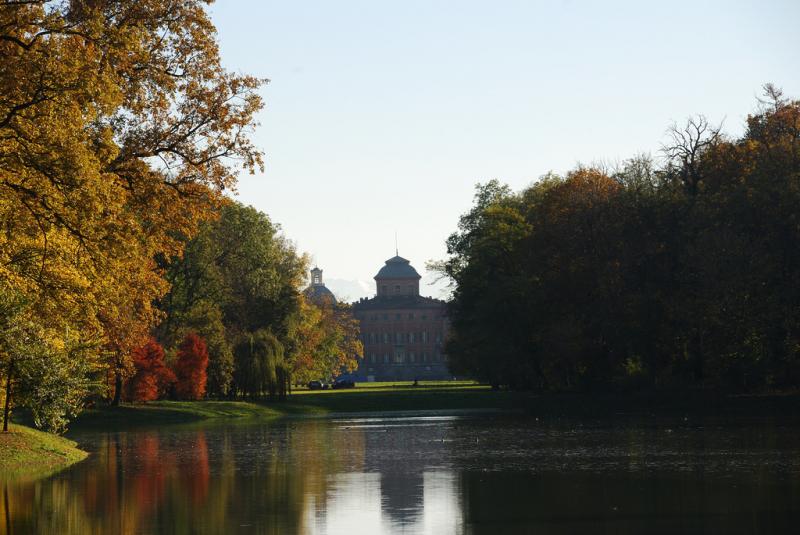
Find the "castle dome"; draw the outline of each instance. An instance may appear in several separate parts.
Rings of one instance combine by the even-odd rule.
[[[328,303],[337,303],[336,299],[333,293],[324,285],[313,285],[306,288],[304,292],[305,295],[308,299],[317,304]]]
[[[411,267],[409,260],[403,258],[399,256],[396,256],[385,261],[385,265],[382,267],[374,278],[375,280],[388,279],[414,279],[419,280],[421,277],[412,265]]]
[[[337,301],[334,295],[324,284],[322,276],[322,270],[315,266],[311,271],[311,283],[303,292],[308,299],[316,304],[336,304]]]

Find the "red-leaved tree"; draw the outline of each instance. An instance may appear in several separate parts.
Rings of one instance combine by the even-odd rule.
[[[195,333],[190,332],[185,337],[178,350],[175,372],[177,379],[175,391],[179,399],[194,400],[201,399],[205,394],[206,390],[208,355],[205,341]]]
[[[164,363],[164,350],[152,337],[146,344],[133,352],[133,361],[136,372],[128,382],[126,396],[130,401],[149,401],[157,399],[163,395],[176,380],[174,373]]]

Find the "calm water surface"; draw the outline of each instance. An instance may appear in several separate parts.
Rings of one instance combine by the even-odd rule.
[[[800,533],[800,428],[774,421],[718,422],[644,418],[611,422],[541,421],[519,417],[455,417],[373,418],[341,420],[292,420],[254,425],[237,424],[74,435],[82,447],[93,453],[88,460],[47,480],[17,485],[4,484],[1,533],[84,534],[131,534],[146,533],[367,534],[400,533],[428,534],[581,533]]]

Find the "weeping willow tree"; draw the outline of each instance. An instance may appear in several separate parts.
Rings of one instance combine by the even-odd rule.
[[[268,330],[259,330],[252,333],[245,334],[236,346],[234,353],[235,364],[232,394],[252,398],[261,398],[268,394],[270,399],[285,399],[289,386],[289,370],[284,353],[284,347],[275,335]]]

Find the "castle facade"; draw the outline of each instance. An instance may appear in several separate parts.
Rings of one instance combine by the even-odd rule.
[[[364,351],[364,357],[356,374],[356,381],[399,381],[444,379],[451,378],[443,349],[449,326],[444,301],[419,295],[419,282],[421,277],[409,261],[398,255],[386,261],[374,278],[376,285],[376,295],[372,298],[359,300],[353,304],[354,315],[359,320]]]

